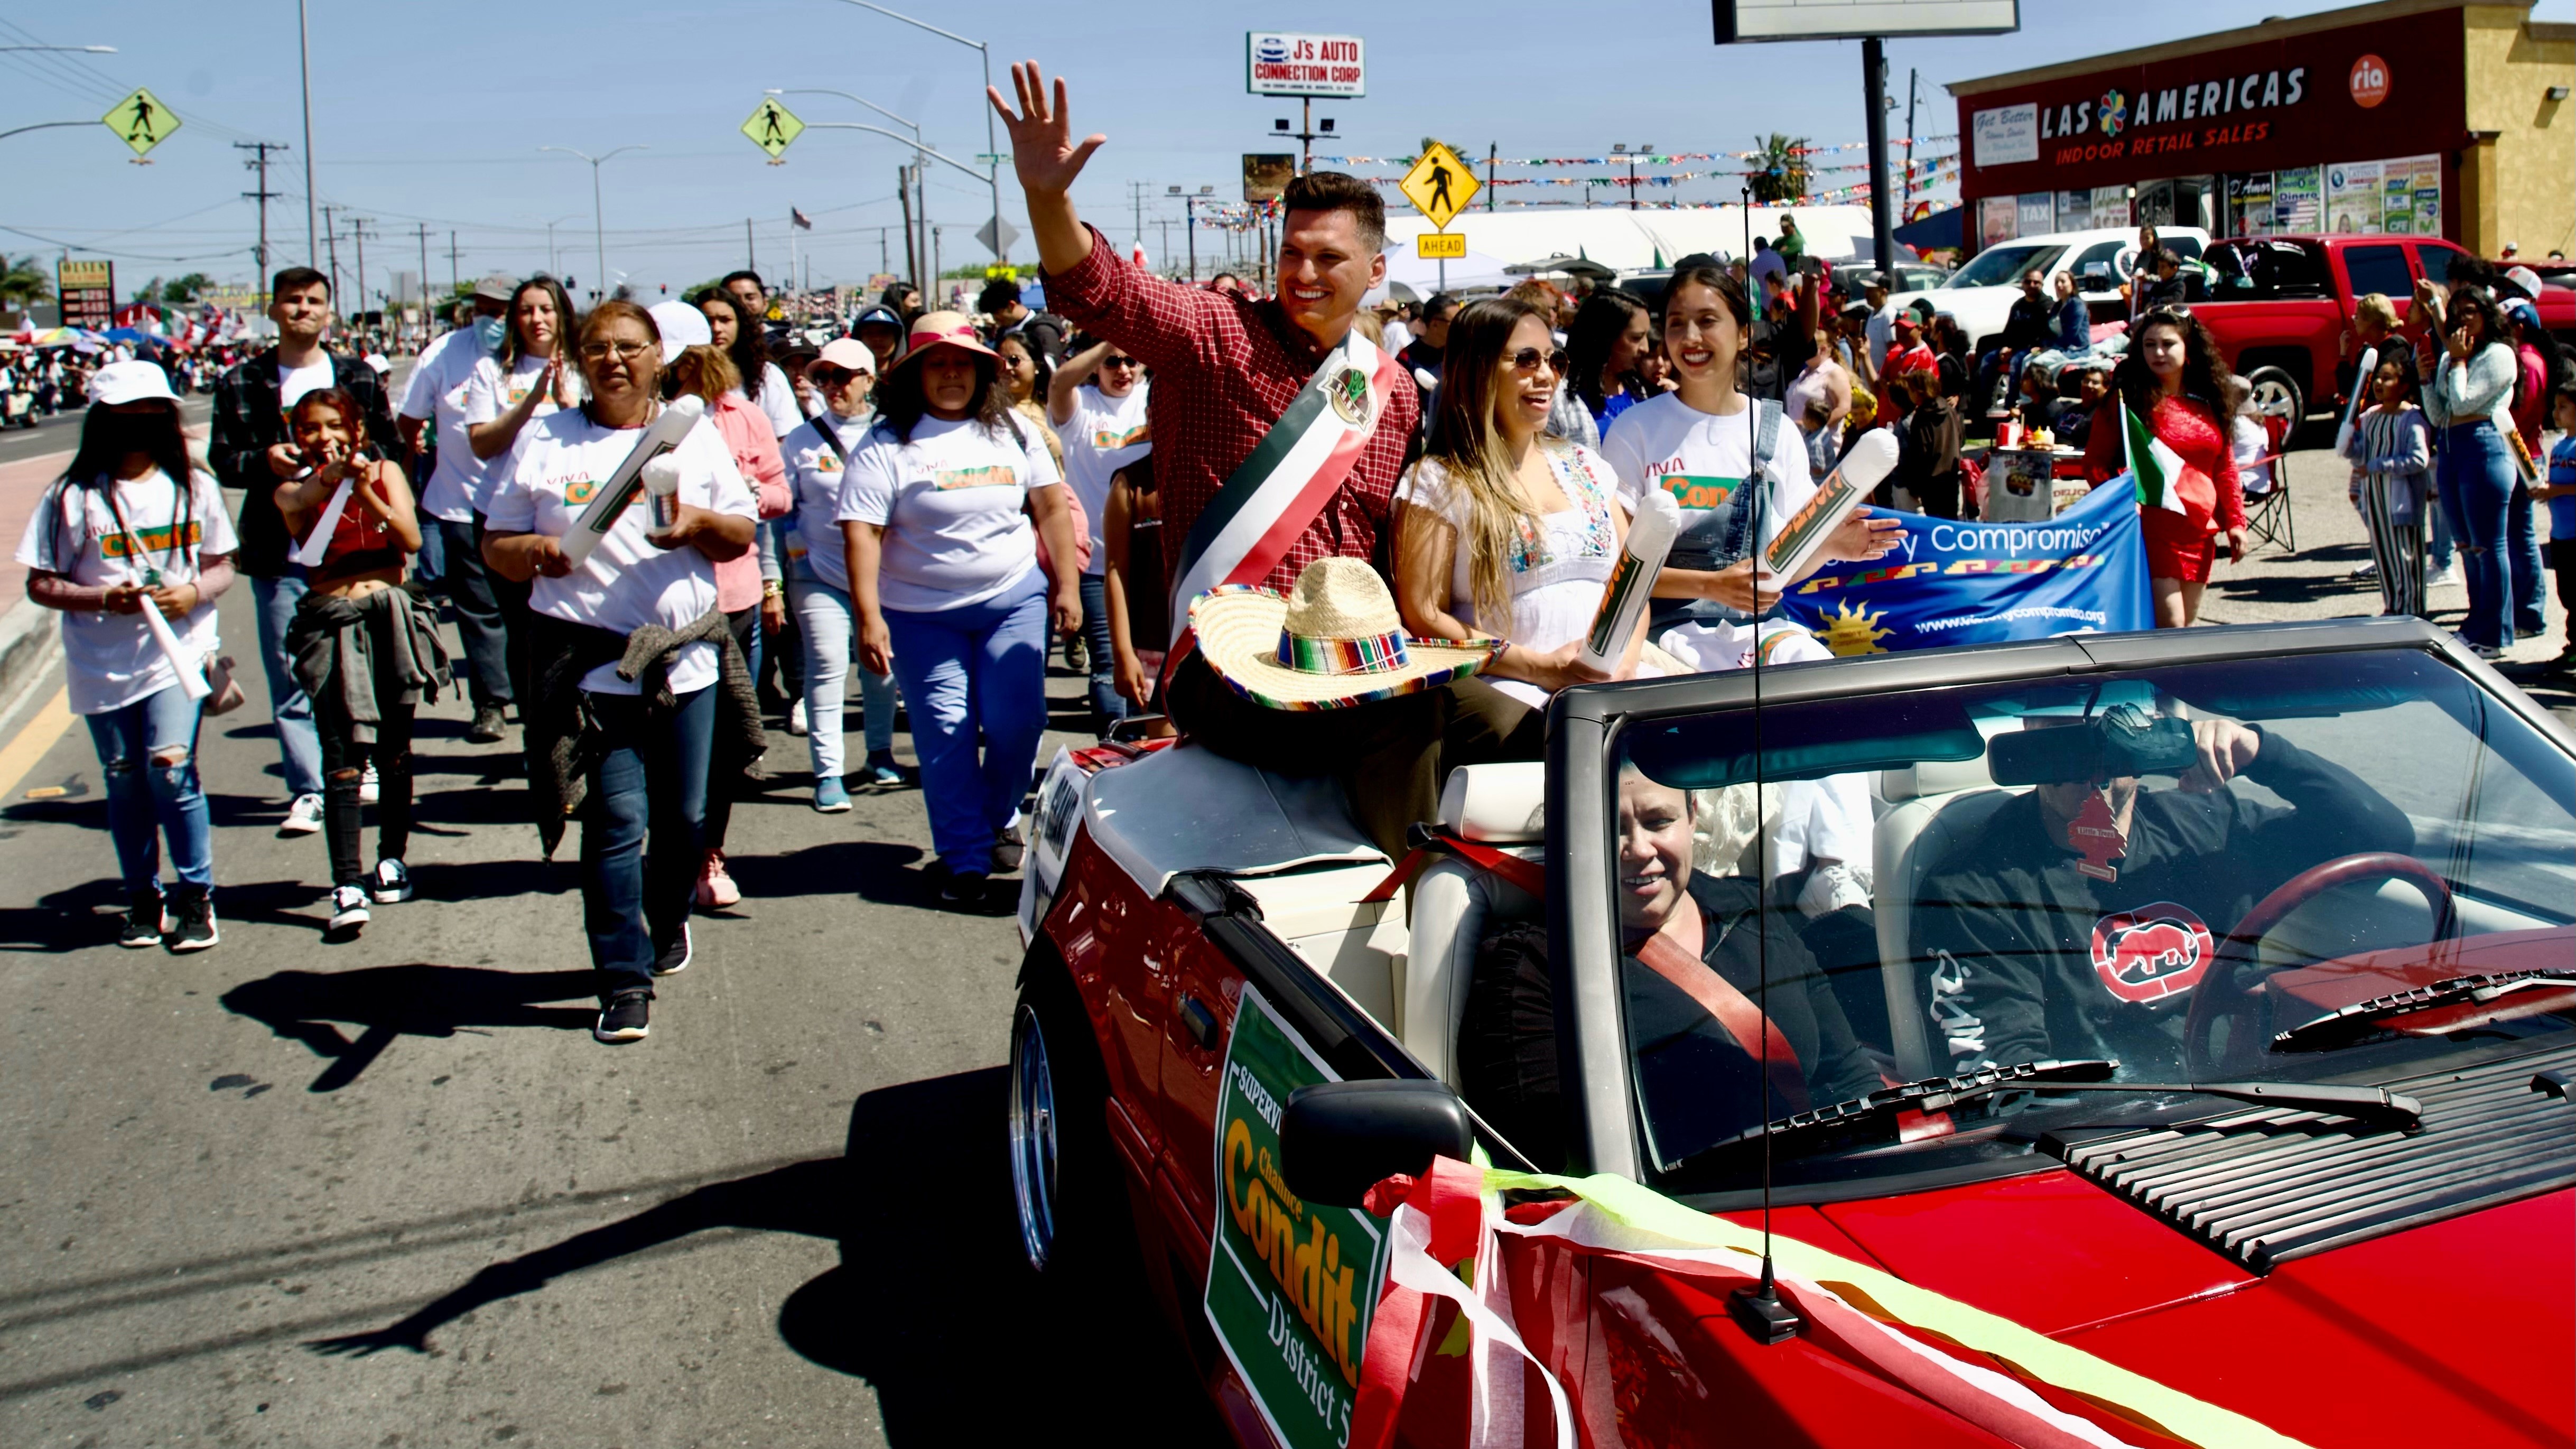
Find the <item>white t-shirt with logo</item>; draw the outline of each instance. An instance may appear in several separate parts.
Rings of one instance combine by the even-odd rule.
[[[30,570],[58,574],[81,586],[100,587],[147,582],[147,570],[158,570],[165,585],[196,581],[201,557],[235,553],[239,543],[214,478],[198,473],[184,494],[158,468],[138,480],[106,480],[81,488],[59,479],[43,496],[15,553],[16,562]],[[177,676],[142,615],[89,611],[61,613],[69,708],[83,717],[114,711],[177,684]],[[215,602],[208,599],[171,627],[182,645],[206,658],[218,645]],[[113,508],[104,490],[114,488]]]
[[[539,575],[532,581],[531,608],[549,616],[627,634],[648,625],[685,628],[717,605],[713,563],[695,547],[659,548],[647,539],[649,503],[640,492],[579,568],[560,579]],[[642,430],[603,428],[576,408],[532,419],[505,460],[496,460],[484,513],[491,531],[565,536],[633,448]],[[757,505],[713,423],[701,419],[671,455],[681,469],[680,502],[754,520]],[[688,644],[674,655],[667,672],[668,687],[677,694],[712,686],[718,679],[717,646],[703,641]],[[585,674],[580,688],[597,694],[638,695],[641,683],[618,678],[614,664],[603,664]]]
[[[1451,524],[1458,537],[1446,610],[1463,623],[1511,639],[1516,645],[1543,652],[1580,639],[1590,626],[1618,556],[1616,479],[1602,455],[1578,443],[1543,445],[1556,482],[1572,506],[1533,518],[1524,515],[1504,562],[1512,617],[1498,623],[1477,618],[1467,539],[1474,503],[1439,460],[1426,457],[1408,474],[1397,495],[1411,506],[1427,508]],[[1495,687],[1535,707],[1544,708],[1549,692],[1531,683],[1495,678]]]
[[[488,465],[473,454],[463,412],[464,390],[478,362],[486,356],[472,328],[453,329],[433,340],[416,361],[399,407],[401,417],[433,422],[436,441],[436,464],[419,497],[420,511],[439,520],[462,523],[472,520],[472,500],[480,494]]]
[[[1034,531],[1024,510],[1029,492],[1063,482],[1043,445],[1024,446],[1009,419],[991,433],[977,420],[949,421],[925,417],[915,424],[908,444],[880,423],[851,455],[837,517],[883,526],[879,596],[885,608],[928,613],[982,603],[1022,584],[1037,567]]]
[[[1105,573],[1106,550],[1102,531],[1112,479],[1118,470],[1152,451],[1145,405],[1150,384],[1140,380],[1125,397],[1111,398],[1089,383],[1076,389],[1073,416],[1058,432],[1064,448],[1064,478],[1082,505],[1091,535],[1090,560],[1084,572],[1096,576]]]
[[[1665,393],[1623,411],[1610,425],[1599,450],[1617,476],[1621,503],[1633,517],[1646,486],[1661,486],[1682,508],[1686,535],[1694,511],[1705,510],[1735,494],[1751,471],[1753,433],[1759,406],[1750,396],[1734,416],[1703,413],[1685,403],[1678,393]],[[1765,471],[1776,485],[1760,529],[1765,542],[1815,493],[1803,438],[1785,415],[1778,424]]]
[[[280,388],[280,409],[290,412],[298,400],[308,392],[335,386],[335,374],[330,357],[326,352],[316,361],[300,367],[290,368],[281,361],[277,366]]]
[[[845,592],[849,589],[843,534],[840,527],[840,507],[846,475],[842,452],[856,456],[875,423],[873,412],[847,418],[828,411],[798,426],[781,447],[792,493],[794,529],[781,537],[790,559],[802,558],[819,580]],[[826,427],[842,443],[837,452],[824,437]]]
[[[499,356],[482,353],[468,371],[461,395],[462,432],[471,427],[494,422],[539,388],[548,359],[522,355],[505,374]],[[476,473],[468,494],[475,510],[483,511],[497,479],[500,458]],[[587,393],[578,369],[567,363],[563,373],[570,383],[570,392],[577,404]],[[561,410],[553,390],[538,403],[529,423]]]
[[[764,362],[760,393],[754,404],[770,423],[776,440],[783,440],[806,420],[789,379],[775,362]]]

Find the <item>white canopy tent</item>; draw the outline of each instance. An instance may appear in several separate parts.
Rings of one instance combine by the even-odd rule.
[[[1447,262],[1446,281],[1450,290],[1505,287],[1521,279],[1504,269],[1555,255],[1582,257],[1622,272],[1668,267],[1680,257],[1703,252],[1731,258],[1746,250],[1744,208],[1730,206],[1695,210],[1629,210],[1617,208],[1466,211],[1453,220],[1449,231],[1466,238],[1467,256]],[[1752,235],[1777,237],[1779,215],[1793,215],[1807,242],[1807,254],[1840,263],[1862,256],[1871,244],[1869,209],[1857,206],[1759,207],[1752,208]],[[1425,218],[1409,212],[1389,218],[1388,278],[1427,296],[1441,288],[1441,262],[1418,257],[1414,237],[1433,230]]]

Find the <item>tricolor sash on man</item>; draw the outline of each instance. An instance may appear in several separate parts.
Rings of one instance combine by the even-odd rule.
[[[1221,584],[1261,584],[1342,486],[1385,413],[1392,388],[1405,378],[1400,363],[1355,330],[1331,352],[1250,454],[1239,464],[1194,523],[1172,567],[1171,640],[1166,675],[1195,647],[1188,612],[1195,599]]]

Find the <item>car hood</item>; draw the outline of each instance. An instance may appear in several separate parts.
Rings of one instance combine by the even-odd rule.
[[[2311,1446],[2407,1443],[2561,1445],[2576,1441],[2565,1366],[2576,1359],[2576,1190],[2551,1191],[2289,1261],[2260,1276],[2070,1171],[2054,1171],[1953,1189],[1818,1208],[1835,1229],[1898,1277],[2009,1318],[2174,1388],[2249,1417]]]

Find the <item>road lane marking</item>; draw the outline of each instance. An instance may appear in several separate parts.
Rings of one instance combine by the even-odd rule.
[[[33,714],[12,740],[0,748],[0,801],[9,798],[24,778],[43,758],[69,728],[73,718],[67,706],[67,686],[60,686]]]

